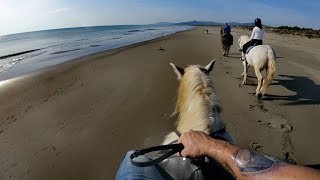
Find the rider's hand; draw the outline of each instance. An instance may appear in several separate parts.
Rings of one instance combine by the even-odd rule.
[[[180,138],[178,142],[183,144],[184,145],[184,149],[181,152],[181,156],[186,157],[196,158],[200,156],[205,155],[207,150],[208,150],[208,142],[212,140],[210,136],[202,132],[198,131],[188,131],[190,132],[182,133]]]

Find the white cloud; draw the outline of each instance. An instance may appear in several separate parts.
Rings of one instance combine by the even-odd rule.
[[[47,13],[51,14],[61,13],[64,12],[69,11],[69,8],[61,8],[53,10],[52,10]]]

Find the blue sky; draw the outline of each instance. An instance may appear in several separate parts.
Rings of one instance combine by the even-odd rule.
[[[265,25],[285,25],[318,28],[320,28],[320,1],[316,0],[253,0],[92,0],[88,1],[80,0],[0,0],[0,34],[7,34],[46,29],[86,26],[126,24],[146,24],[165,21],[168,22],[177,22],[193,20],[228,22],[232,21],[243,22],[252,22],[255,17],[260,17]]]

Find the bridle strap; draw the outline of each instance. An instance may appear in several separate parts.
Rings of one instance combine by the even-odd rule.
[[[130,160],[133,165],[140,167],[144,167],[151,166],[157,164],[161,162],[165,159],[173,155],[178,152],[180,152],[182,151],[184,147],[182,143],[174,144],[175,143],[178,141],[176,140],[167,145],[156,146],[140,150],[135,150],[130,156]],[[161,156],[153,160],[142,162],[134,160],[134,158],[136,158],[139,156],[155,151],[165,151],[168,150],[172,150],[168,152],[167,152]],[[176,135],[180,138],[181,134],[178,130],[175,130]]]
[[[135,150],[130,156],[130,160],[133,165],[140,167],[145,167],[155,165],[161,162],[165,159],[177,153],[182,151],[184,148],[183,144],[182,143],[172,144],[177,142],[178,141],[173,141],[173,142],[167,145],[163,145],[151,147],[139,150]],[[166,153],[157,158],[149,161],[143,161],[145,162],[135,160],[135,158],[136,158],[147,153],[153,152],[155,151],[165,151]],[[225,129],[220,129],[222,130],[217,131],[210,135],[214,138],[226,141],[228,141],[222,137],[216,136],[215,135],[215,134],[223,132],[225,132]],[[181,134],[178,130],[174,130],[178,137],[182,136],[181,135]],[[167,150],[171,150],[167,152],[166,152]]]

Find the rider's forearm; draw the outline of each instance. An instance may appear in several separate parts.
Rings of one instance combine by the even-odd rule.
[[[218,140],[211,140],[207,143],[206,144],[206,148],[205,148],[207,151],[205,153],[206,156],[211,157],[218,161],[221,164],[227,169],[232,171],[232,172],[236,177],[240,177],[237,174],[237,172],[234,166],[233,159],[234,154],[239,150],[236,146],[234,146],[227,142]]]
[[[289,164],[283,161],[276,158],[245,149],[241,149],[227,142],[222,141],[218,140],[213,140],[207,143],[207,151],[205,152],[206,156],[209,156],[215,159],[227,168],[229,168],[238,179],[302,179],[320,179],[320,172],[316,170],[309,168]]]

